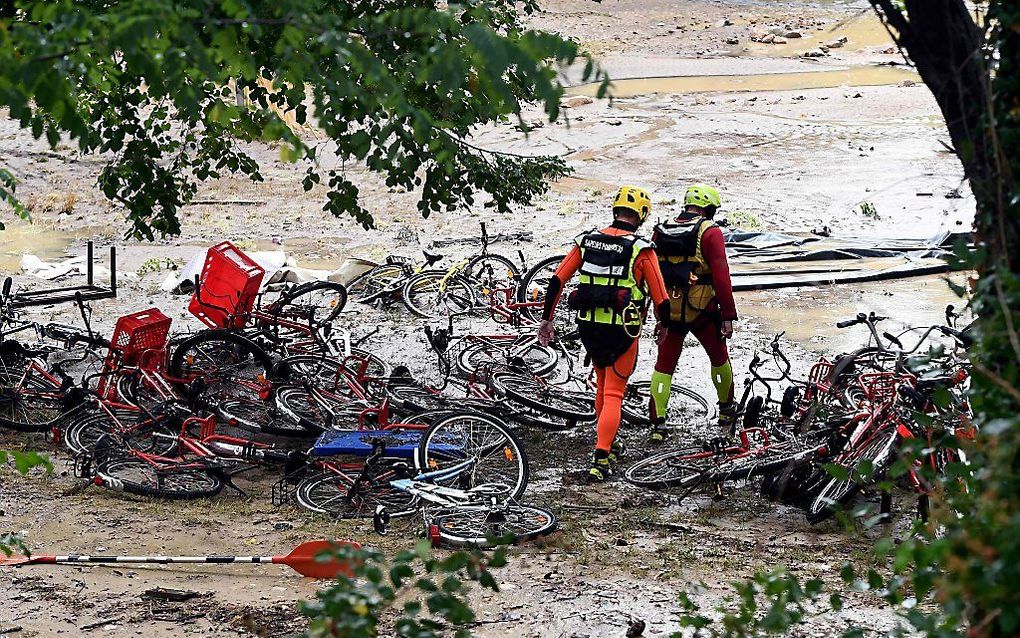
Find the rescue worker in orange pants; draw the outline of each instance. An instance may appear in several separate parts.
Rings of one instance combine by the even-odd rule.
[[[667,318],[669,307],[666,292],[652,244],[634,234],[650,214],[651,202],[646,191],[625,185],[618,192],[613,203],[614,222],[608,227],[583,234],[576,239],[576,244],[560,264],[550,281],[538,335],[540,343],[547,345],[556,336],[552,320],[564,286],[574,274],[578,274],[578,286],[566,302],[576,313],[579,336],[593,363],[597,375],[596,410],[598,421],[597,442],[588,478],[594,482],[603,482],[610,477],[622,448],[616,437],[620,424],[622,403],[628,379],[636,366],[638,343],[650,296],[660,321]]]
[[[657,327],[658,355],[651,381],[650,416],[653,426],[651,437],[653,441],[663,441],[666,437],[665,422],[673,377],[686,335],[694,334],[709,356],[713,383],[716,389],[719,403],[719,426],[731,428],[735,419],[733,375],[726,342],[733,335],[733,323],[737,318],[722,230],[712,221],[722,203],[716,188],[697,183],[686,190],[683,211],[673,222],[657,225],[653,233],[660,270],[669,292],[670,302],[669,314]]]

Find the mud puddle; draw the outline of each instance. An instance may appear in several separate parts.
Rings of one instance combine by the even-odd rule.
[[[649,78],[622,79],[613,82],[611,91],[614,97],[621,98],[632,97],[656,93],[665,94],[677,94],[711,92],[779,91],[830,88],[841,86],[871,86],[894,85],[906,80],[919,81],[919,76],[911,70],[885,66],[856,66],[844,69],[835,70],[739,75],[695,75]],[[598,84],[588,84],[571,89],[570,94],[596,96]]]
[[[74,238],[71,234],[44,226],[14,221],[5,221],[6,229],[0,231],[0,273],[12,274],[20,271],[22,255],[31,253],[44,260],[64,257]]]

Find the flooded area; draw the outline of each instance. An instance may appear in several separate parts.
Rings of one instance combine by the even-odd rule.
[[[874,13],[870,8],[866,8],[836,22],[834,24],[796,31],[801,37],[787,38],[785,44],[778,45],[751,41],[733,48],[729,54],[737,56],[787,57],[817,49],[828,44],[838,43],[837,51],[843,48],[853,51],[880,51],[894,46],[893,39]],[[846,43],[840,42],[845,37]]]
[[[787,91],[848,86],[853,87],[895,85],[907,80],[918,82],[920,76],[908,69],[885,66],[877,66],[818,71],[807,71],[791,73],[768,73],[744,75],[703,75],[613,80],[612,85],[613,96],[621,98],[652,94],[679,94],[715,92]],[[597,95],[598,85],[591,84],[572,88],[570,94],[593,96]]]
[[[18,220],[4,221],[7,229],[0,231],[0,274],[13,274],[20,271],[22,256],[26,254],[33,254],[45,260],[62,258],[68,255],[68,250],[75,239],[74,235],[43,224],[32,224]]]
[[[821,353],[847,352],[864,345],[870,336],[866,327],[859,326],[840,330],[835,324],[839,321],[854,318],[860,311],[890,317],[879,325],[880,330],[897,334],[906,328],[944,323],[946,306],[952,304],[958,309],[967,305],[949,287],[944,276],[927,276],[892,281],[770,291],[736,293],[737,303],[745,319],[756,324],[759,330],[765,334],[785,332],[785,338],[810,351]],[[953,273],[949,278],[957,285],[966,285],[965,273]],[[913,343],[906,339],[905,346],[912,347]]]

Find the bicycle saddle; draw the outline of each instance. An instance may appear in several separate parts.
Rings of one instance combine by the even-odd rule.
[[[426,264],[430,266],[436,263],[444,258],[444,255],[434,253],[430,253],[427,251],[423,251],[424,256],[426,261]]]

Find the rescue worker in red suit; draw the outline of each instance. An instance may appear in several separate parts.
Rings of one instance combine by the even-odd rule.
[[[541,343],[546,346],[554,337],[553,315],[565,285],[577,272],[579,284],[566,301],[576,315],[579,336],[593,363],[597,376],[596,409],[598,422],[597,441],[592,464],[587,476],[592,482],[603,482],[611,476],[623,447],[616,439],[620,423],[622,403],[628,379],[635,369],[639,338],[650,296],[660,321],[667,318],[669,307],[666,292],[652,244],[634,234],[651,212],[651,200],[643,189],[625,186],[618,191],[613,204],[614,221],[609,227],[581,235],[550,280],[538,336]]]
[[[670,298],[670,312],[657,326],[658,355],[651,381],[650,418],[653,424],[652,441],[663,441],[666,437],[665,421],[674,373],[687,335],[694,334],[708,355],[711,363],[711,373],[719,403],[719,426],[729,428],[733,425],[735,417],[733,374],[726,341],[733,336],[733,323],[737,318],[722,230],[712,221],[721,203],[718,191],[711,186],[696,184],[687,189],[684,200],[684,211],[673,222],[656,225],[653,236],[660,267]]]

